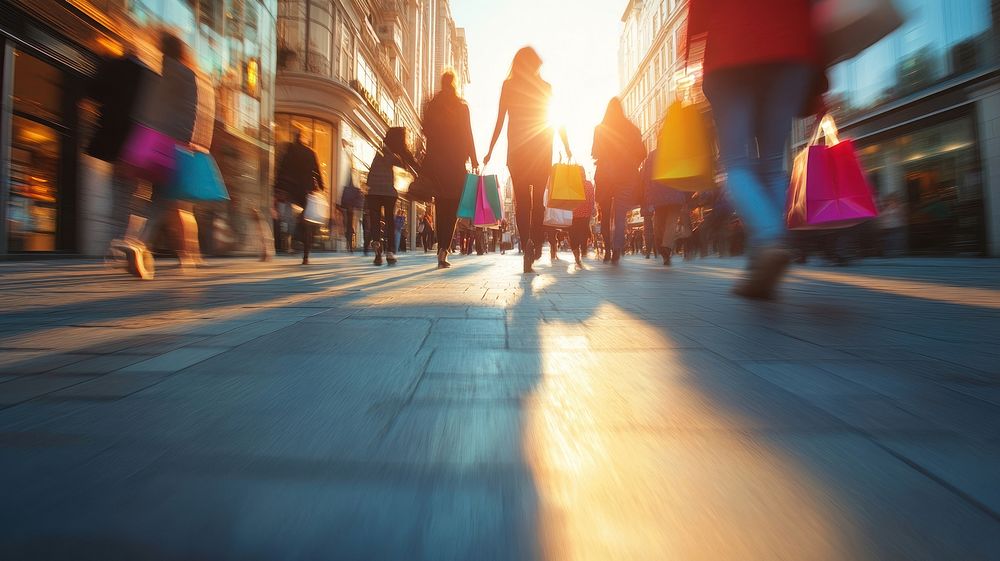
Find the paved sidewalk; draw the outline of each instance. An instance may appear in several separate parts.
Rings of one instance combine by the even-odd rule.
[[[993,260],[907,260],[872,262],[849,268],[795,268],[780,303],[745,302],[727,294],[740,262],[718,259],[679,264],[671,270],[632,256],[618,269],[595,263],[585,272],[543,262],[540,276],[521,276],[518,256],[459,257],[453,270],[435,271],[433,257],[409,254],[396,267],[376,269],[359,256],[318,256],[308,269],[285,257],[267,265],[241,259],[215,260],[191,276],[162,265],[156,282],[139,282],[95,263],[70,261],[0,264],[0,559],[409,560],[990,560],[1000,557],[1000,262]]]

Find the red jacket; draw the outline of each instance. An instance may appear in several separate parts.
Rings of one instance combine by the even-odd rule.
[[[706,39],[703,67],[706,73],[719,69],[773,62],[792,61],[806,62],[819,64],[820,59],[818,38],[812,26],[810,8],[811,0],[689,0],[687,43],[688,50],[702,38]]]

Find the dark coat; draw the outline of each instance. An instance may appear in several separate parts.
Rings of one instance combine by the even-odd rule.
[[[299,142],[293,142],[288,145],[277,166],[275,188],[287,192],[289,201],[304,208],[308,194],[314,190],[323,190],[323,183],[316,155],[311,149]]]
[[[639,167],[646,157],[646,152],[639,129],[630,122],[626,121],[613,126],[602,124],[595,129],[592,154],[596,161],[595,180],[597,201],[603,205],[613,198],[622,196],[632,199],[638,193]]]
[[[154,80],[148,88],[144,87],[143,111],[140,122],[175,139],[179,143],[186,144],[191,141],[197,112],[198,93],[196,75],[192,70],[176,59],[164,58],[162,73],[158,79]]]
[[[115,57],[102,60],[95,76],[88,85],[87,95],[97,103],[100,116],[97,125],[97,129],[86,151],[95,158],[110,162],[117,160],[130,133],[136,116],[142,88],[157,79],[156,74],[134,57]]]
[[[439,93],[425,107],[423,123],[423,133],[426,139],[426,153],[420,170],[435,187],[435,196],[444,199],[454,200],[460,198],[466,170],[466,162],[477,159],[471,126],[470,111],[465,101],[458,97],[447,93]]]

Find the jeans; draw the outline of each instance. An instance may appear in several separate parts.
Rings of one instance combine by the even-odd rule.
[[[611,206],[612,206],[611,229],[612,233],[611,237],[612,243],[610,248],[619,254],[623,252],[625,245],[625,237],[627,225],[627,212],[637,205],[626,202],[616,196]]]
[[[395,252],[401,252],[400,246],[400,242],[402,231],[398,228],[395,229],[393,240],[394,240],[392,248]]]
[[[574,217],[572,225],[569,231],[571,249],[577,259],[586,253],[586,246],[589,235],[590,223],[590,217]]]
[[[392,196],[369,195],[367,199],[369,216],[369,230],[372,243],[378,242],[387,244],[395,241],[395,209],[398,197]],[[394,253],[394,248],[383,245],[383,250]]]
[[[682,215],[683,205],[664,205],[656,207],[653,219],[653,243],[660,251],[673,249],[676,238],[678,218]]]
[[[444,250],[449,251],[452,247],[457,218],[457,212],[459,204],[459,199],[435,199],[436,226],[436,231],[438,238],[438,251]],[[428,241],[433,236],[434,232],[430,232],[428,236]]]
[[[813,70],[808,64],[789,62],[746,66],[713,71],[705,76],[703,90],[711,104],[717,131],[721,163],[726,172],[728,193],[738,213],[746,225],[753,245],[758,246],[781,243],[786,230],[784,216],[785,201],[789,178],[784,166],[784,157],[793,121],[806,102]]]

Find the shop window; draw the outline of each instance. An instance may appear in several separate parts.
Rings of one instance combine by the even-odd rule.
[[[292,131],[298,130],[301,134],[302,141],[316,153],[324,185],[328,190],[331,186],[331,179],[333,171],[331,164],[333,152],[333,140],[334,126],[328,122],[307,117],[285,114],[276,114],[275,119],[276,127],[275,131],[279,158],[286,148],[292,137]]]
[[[20,116],[13,116],[13,141],[11,147],[10,172],[10,192],[7,217],[9,251],[54,251],[56,247],[56,235],[58,208],[58,167],[60,156],[60,137],[54,129]]]
[[[359,54],[357,57],[357,79],[362,89],[363,89],[373,96],[377,93],[378,89],[376,76],[373,70],[364,57]]]

